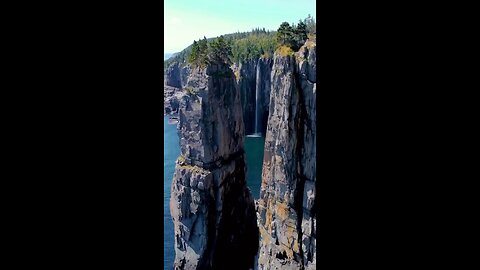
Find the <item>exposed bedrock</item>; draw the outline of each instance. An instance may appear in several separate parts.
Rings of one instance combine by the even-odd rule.
[[[270,97],[271,85],[271,73],[273,62],[273,58],[260,58],[257,63],[256,72],[256,91],[260,94],[258,97],[260,100],[260,114],[259,112],[260,120],[260,124],[259,131],[265,135],[267,127],[268,116],[269,110]]]
[[[170,209],[174,224],[175,242],[175,261],[174,266],[175,270],[206,269],[233,269],[246,270],[253,268],[254,260],[259,244],[254,202],[245,180],[246,170],[244,156],[244,125],[239,93],[232,70],[227,65],[211,65],[204,69],[196,69],[192,71],[184,88],[187,94],[183,96],[180,102],[178,131],[180,139],[181,156],[178,158],[172,184]]]
[[[271,69],[273,62],[273,58],[261,58],[253,60],[247,60],[231,67],[236,75],[238,87],[240,91],[240,99],[243,116],[245,135],[256,133],[255,118],[259,116],[259,120],[258,132],[265,134],[267,125],[270,96],[270,79]],[[188,79],[192,72],[192,68],[190,64],[184,65],[174,62],[167,67],[164,73],[164,90],[165,96],[168,96],[167,87],[173,87],[179,89],[184,89],[187,85]],[[164,102],[167,111],[176,106],[177,99],[169,99],[168,103]],[[259,111],[257,116],[257,104],[259,104]],[[256,102],[258,97],[259,103]]]
[[[266,134],[260,198],[258,204],[258,220],[261,238],[258,263],[260,269],[315,269],[316,263],[316,253],[315,249],[316,241],[315,229],[317,225],[315,216],[316,148],[315,134],[316,102],[316,65],[315,42],[308,41],[295,55],[285,56],[275,53],[271,76],[270,111]]]
[[[178,111],[179,105],[183,95],[186,94],[181,89],[165,85],[164,88],[164,113],[170,113]]]
[[[180,70],[179,63],[175,62],[174,63],[167,67],[164,73],[164,85],[165,85],[177,88],[182,88],[182,86],[180,76]]]
[[[256,87],[256,64],[257,60],[248,60],[240,63],[239,68],[239,77],[238,84],[240,92],[243,115],[244,124],[245,128],[245,134],[253,134],[255,131],[255,121]]]
[[[255,60],[248,60],[241,62],[239,66],[235,68],[238,73],[238,83],[240,91],[242,108],[245,128],[246,135],[256,133],[255,120],[257,112],[256,100],[259,99],[259,115],[260,121],[258,132],[265,134],[270,98],[270,75],[273,62],[273,58],[260,58]]]
[[[191,68],[192,67],[188,64],[184,66],[180,64],[177,62],[173,62],[172,64],[167,67],[164,73],[164,85],[165,85],[177,88],[184,88],[187,83],[188,78],[191,72],[192,72]]]

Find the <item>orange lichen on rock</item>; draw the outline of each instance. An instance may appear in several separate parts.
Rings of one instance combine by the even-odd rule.
[[[276,204],[276,216],[280,219],[278,220],[283,221],[287,219],[288,217],[289,212],[289,208],[287,204],[288,203],[282,202]]]

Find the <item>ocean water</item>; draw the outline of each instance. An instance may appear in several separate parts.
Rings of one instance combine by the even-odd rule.
[[[168,124],[168,115],[164,119],[164,270],[172,270],[175,255],[174,252],[174,229],[169,207],[170,197],[170,192],[172,180],[175,168],[175,162],[180,154],[179,138],[177,132],[176,125]]]
[[[247,184],[251,191],[254,198],[257,199],[259,198],[261,182],[261,178],[263,161],[264,148],[265,138],[260,136],[261,137],[245,137],[245,149],[247,169]]]
[[[172,125],[168,124],[168,115],[164,119],[164,269],[168,270],[172,270],[175,255],[174,252],[174,234],[173,223],[170,214],[169,204],[170,200],[170,190],[175,167],[175,162],[180,153],[179,140],[177,132],[176,125]],[[263,158],[264,137],[245,137],[245,146],[247,169],[247,184],[251,191],[254,198],[258,199],[259,197],[261,181],[261,173]]]

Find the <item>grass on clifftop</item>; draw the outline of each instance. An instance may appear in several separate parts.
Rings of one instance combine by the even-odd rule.
[[[280,56],[284,56],[293,55],[294,53],[294,52],[290,47],[283,45],[281,45],[276,51]]]

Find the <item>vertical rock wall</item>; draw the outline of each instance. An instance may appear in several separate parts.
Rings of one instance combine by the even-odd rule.
[[[183,66],[177,62],[173,62],[170,66],[168,66],[164,73],[164,85],[182,89],[186,86],[188,79],[189,76],[192,71],[191,65],[187,65]]]
[[[180,75],[180,67],[178,63],[174,61],[174,63],[167,67],[167,68],[164,73],[164,85],[173,87],[178,88],[182,88],[181,80]]]
[[[236,68],[239,75],[238,83],[240,91],[243,115],[244,119],[245,131],[246,135],[255,133],[256,102],[256,92],[259,87],[261,95],[260,98],[260,131],[265,134],[268,117],[268,112],[270,100],[270,91],[271,87],[270,82],[271,68],[273,64],[273,58],[260,58],[256,60],[248,60],[241,63],[238,68]]]
[[[244,123],[245,127],[245,134],[253,134],[255,131],[255,122],[256,98],[255,100],[256,92],[256,72],[257,60],[248,60],[243,62],[239,66],[239,77],[238,84],[240,92]]]
[[[164,88],[164,113],[170,113],[175,112],[178,110],[179,106],[179,101],[184,94],[184,92],[180,89],[173,87],[165,85]]]
[[[178,128],[180,137],[181,155],[177,161],[172,187],[171,211],[175,229],[175,269],[248,269],[257,267],[254,257],[258,250],[258,269],[316,269],[316,232],[317,220],[315,215],[316,151],[316,63],[315,42],[307,41],[295,55],[285,56],[275,54],[274,59],[261,59],[245,62],[233,69],[238,72],[236,85],[234,72],[227,66],[212,65],[203,70],[184,70],[178,72],[180,79],[174,79],[176,71],[171,70],[170,82],[178,81],[187,94],[180,99],[180,122]],[[260,88],[263,119],[266,132],[261,191],[256,216],[252,197],[245,183],[245,166],[243,145],[244,135],[253,133],[255,120],[255,90]]]
[[[254,257],[258,249],[258,230],[253,199],[246,185],[245,177],[244,144],[244,129],[240,96],[233,73],[228,66],[212,65],[203,70],[193,70],[185,88],[188,93],[181,99],[178,130],[180,136],[181,156],[178,158],[172,184],[170,208],[175,230],[175,269],[232,269],[245,270],[253,268]]]
[[[270,75],[273,62],[273,58],[261,58],[256,60],[247,60],[230,68],[237,74],[237,82],[240,92],[240,99],[242,108],[245,134],[253,134],[255,130],[256,98],[256,89],[260,88],[261,94],[261,132],[265,134],[268,117],[268,113],[270,98]],[[167,90],[168,86],[180,89],[187,87],[188,79],[192,72],[192,68],[189,64],[184,66],[174,61],[165,71],[164,76],[164,94],[169,96],[171,95]]]
[[[271,82],[271,73],[273,62],[273,58],[260,58],[257,63],[256,72],[256,89],[260,88],[260,94],[261,92],[260,101],[261,107],[260,120],[261,118],[260,130],[263,135],[265,135],[267,126],[269,107],[270,100]]]
[[[316,221],[315,211],[316,153],[315,133],[316,103],[316,66],[315,43],[309,41],[293,56],[282,56],[275,53],[271,76],[271,86],[269,116],[265,141],[265,145],[261,192],[258,204],[258,219],[261,238],[258,263],[260,269],[315,269],[316,263],[316,237],[315,233]]]

